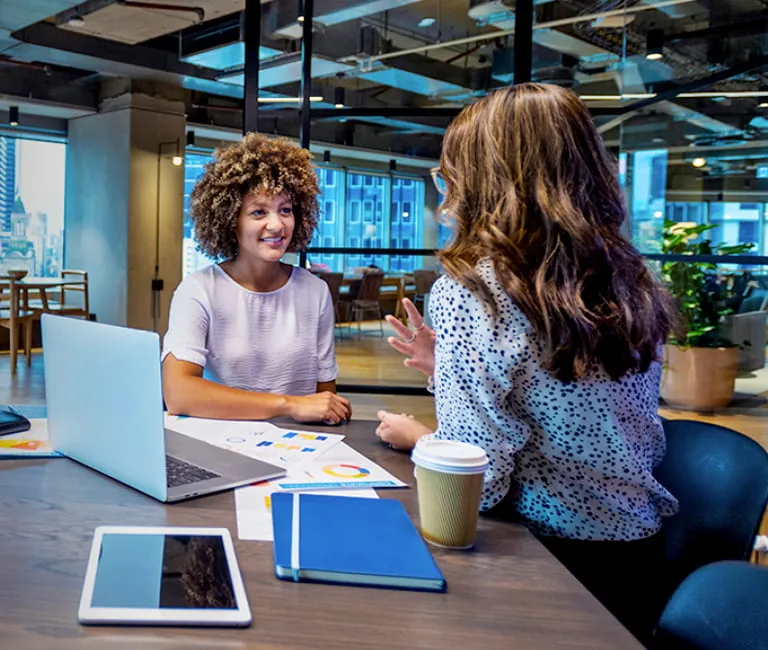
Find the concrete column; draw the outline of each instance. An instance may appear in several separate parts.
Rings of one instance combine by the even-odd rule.
[[[155,266],[156,234],[159,219],[159,271],[165,285],[159,300],[158,331],[164,333],[167,327],[168,309],[173,290],[181,280],[183,224],[183,166],[173,166],[171,158],[176,152],[176,140],[183,156],[185,124],[184,105],[178,98],[168,97],[173,89],[137,88],[135,82],[116,80],[103,89],[104,98],[98,114],[70,121],[65,204],[65,267],[88,270],[91,310],[100,322],[145,329],[153,329],[153,302],[152,281]],[[158,169],[160,179],[158,200]]]

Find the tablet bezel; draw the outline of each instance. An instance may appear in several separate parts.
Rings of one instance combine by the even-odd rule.
[[[78,613],[78,620],[85,624],[182,625],[195,625],[246,626],[251,623],[252,617],[230,532],[225,528],[192,527],[98,526],[94,532]],[[97,607],[91,605],[103,536],[108,534],[218,536],[222,539],[236,603],[238,609],[226,609],[156,608],[158,609]]]

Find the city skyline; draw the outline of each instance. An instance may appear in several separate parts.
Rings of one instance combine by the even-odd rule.
[[[66,144],[37,141],[0,136],[0,267],[4,271],[19,269],[35,275],[57,276],[63,266],[64,194]]]

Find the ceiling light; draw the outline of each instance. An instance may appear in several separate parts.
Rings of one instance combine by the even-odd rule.
[[[758,108],[763,109],[764,109],[768,108],[768,102],[761,102],[758,106]]]
[[[85,19],[79,15],[75,15],[70,18],[67,22],[68,26],[75,28],[80,28],[85,26]]]
[[[647,41],[646,58],[649,60],[659,60],[663,58],[664,34],[662,30],[656,29],[652,29],[647,32]]]
[[[753,98],[768,97],[768,91],[708,91],[684,92],[677,95],[678,98],[708,98],[712,99],[725,98],[737,99],[740,98]],[[656,97],[656,93],[626,93],[623,94],[589,95],[590,94],[580,95],[581,101],[615,101],[645,99]],[[763,105],[759,106],[762,108],[768,108],[768,101]]]
[[[698,157],[693,159],[691,163],[693,167],[697,168],[701,168],[705,166],[707,163],[706,159],[702,157]]]
[[[334,107],[338,109],[344,108],[345,104],[345,89],[342,87],[336,87],[334,90]]]
[[[259,97],[257,101],[260,103],[301,103],[302,99],[301,97]],[[322,102],[324,98],[321,96],[310,96],[310,102]]]
[[[19,125],[19,108],[16,106],[11,106],[9,109],[9,125],[14,127]]]
[[[434,25],[436,23],[436,19],[432,17],[426,17],[419,21],[418,26],[424,28],[430,27]]]
[[[304,21],[304,17],[305,16],[301,15],[297,17],[297,22],[299,23],[303,23]]]
[[[174,166],[178,167],[182,165],[184,161],[184,160],[183,156],[179,155],[174,155],[171,161]]]

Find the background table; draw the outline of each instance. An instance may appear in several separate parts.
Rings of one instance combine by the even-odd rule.
[[[126,525],[226,526],[236,540],[235,500],[231,491],[168,507],[69,460],[0,460],[0,636],[2,647],[17,650],[86,648],[182,650],[209,649],[385,649],[522,649],[551,650],[563,648],[612,649],[641,648],[635,640],[523,526],[481,518],[475,552],[432,551],[449,584],[445,594],[279,581],[274,576],[271,543],[235,541],[253,616],[251,629],[80,627],[76,615],[93,528],[105,524]],[[412,467],[407,456],[385,448],[374,436],[375,423],[362,421],[327,430],[347,434],[347,442],[412,485]],[[414,489],[380,490],[380,496],[400,499],[412,515],[416,516],[416,494]]]

